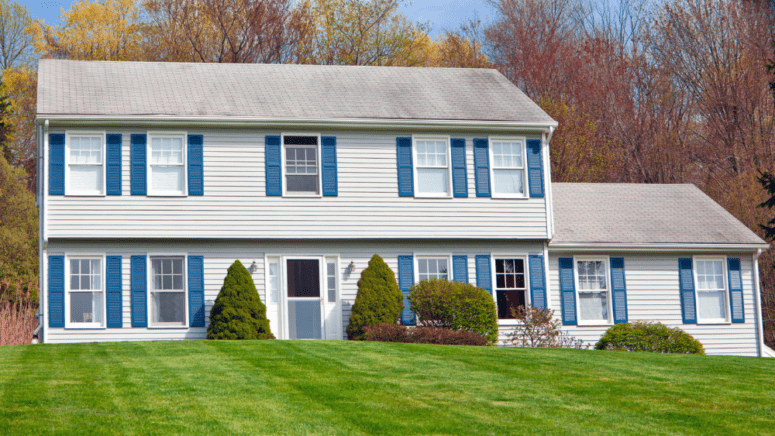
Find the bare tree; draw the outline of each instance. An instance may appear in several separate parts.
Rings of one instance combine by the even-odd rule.
[[[19,62],[24,62],[31,59],[33,48],[33,37],[27,31],[32,21],[26,8],[17,2],[9,3],[8,0],[0,0],[0,64],[3,70],[7,69],[15,65]]]

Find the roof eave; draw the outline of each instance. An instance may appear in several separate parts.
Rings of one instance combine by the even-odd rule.
[[[550,242],[548,247],[550,251],[598,251],[602,250],[611,251],[675,251],[679,250],[700,252],[721,251],[749,251],[766,250],[770,248],[768,243],[752,244],[707,243],[623,243],[601,242]]]
[[[123,116],[38,114],[36,118],[39,123],[47,119],[51,127],[72,127],[135,126],[139,124],[157,127],[195,126],[200,127],[240,127],[283,128],[287,127],[300,128],[346,128],[369,129],[408,129],[412,130],[442,128],[449,130],[478,130],[485,129],[498,132],[533,131],[547,130],[558,126],[557,121],[537,122],[499,121],[483,120],[434,120],[380,119],[344,119],[330,118],[324,119],[236,117],[211,117],[207,116],[195,117],[163,116]]]

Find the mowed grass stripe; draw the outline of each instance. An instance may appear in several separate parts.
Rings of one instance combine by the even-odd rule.
[[[425,345],[313,341],[196,341],[0,347],[0,426],[4,434],[238,434],[328,435],[563,434],[765,434],[775,431],[775,360],[752,358],[665,355],[561,350],[429,346]]]

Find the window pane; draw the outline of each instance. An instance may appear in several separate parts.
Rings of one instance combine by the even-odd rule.
[[[320,278],[319,261],[315,260],[287,260],[288,286],[288,297],[320,297]]]
[[[445,194],[448,193],[447,169],[423,169],[417,168],[418,182],[418,192],[425,193],[441,193]]]
[[[298,192],[319,193],[318,184],[318,175],[286,175],[287,184],[286,189],[287,192]]]
[[[70,140],[70,149],[69,164],[99,164],[102,162],[101,153],[101,138],[93,137],[72,137]]]
[[[181,326],[185,325],[185,293],[181,292],[152,292],[152,321],[153,325]]]
[[[607,321],[608,317],[608,311],[607,292],[581,292],[578,294],[579,298],[579,314],[581,320],[590,321]]]
[[[98,323],[102,323],[102,294],[99,292],[75,292],[69,294],[70,298],[70,322],[75,323],[93,322]]]
[[[523,193],[523,170],[505,170],[501,169],[497,170],[493,169],[493,174],[494,178],[493,185],[493,190],[495,193],[514,194],[518,194]]]
[[[164,192],[183,193],[183,166],[152,166],[151,171],[152,175],[151,180],[153,190],[160,192]]]
[[[331,276],[335,276],[336,274],[336,263],[330,262],[327,265],[327,274]]]
[[[182,274],[183,270],[183,259],[172,259],[173,273],[174,274]]]
[[[428,270],[428,259],[418,259],[418,270],[419,274],[427,274]]]
[[[320,303],[318,301],[300,300],[288,300],[288,315],[289,335],[290,339],[322,339]]]
[[[498,319],[515,319],[511,312],[512,309],[516,310],[520,306],[525,306],[525,291],[519,290],[515,291],[497,291]]]
[[[698,297],[699,315],[701,319],[726,319],[726,291],[717,291],[709,292],[705,291],[697,293]]]
[[[70,165],[69,184],[69,188],[74,191],[98,192],[102,192],[102,177],[103,171],[102,166],[88,166]]]
[[[278,287],[279,283],[278,272],[278,263],[269,263],[269,285],[268,283],[269,290],[269,298],[270,302],[274,303],[278,303]]]

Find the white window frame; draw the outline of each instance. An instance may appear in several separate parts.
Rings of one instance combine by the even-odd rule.
[[[188,151],[187,132],[173,131],[147,131],[146,158],[146,169],[147,191],[147,196],[172,197],[188,197],[188,176],[187,172],[188,168],[187,157]],[[182,192],[162,191],[154,189],[152,179],[152,149],[153,138],[182,138],[183,176],[183,187]]]
[[[522,259],[524,267],[525,287],[525,299],[526,305],[531,306],[532,304],[530,292],[530,283],[528,259],[527,254],[499,253],[490,253],[491,263],[491,277],[493,294],[493,298],[496,308],[496,318],[498,311],[497,289],[496,264],[496,259]],[[511,324],[516,325],[520,323],[520,321],[516,319],[503,319],[497,318],[498,324],[507,325]]]
[[[419,275],[419,259],[440,259],[442,258],[447,259],[447,277],[447,281],[453,281],[453,276],[452,253],[416,253],[413,255],[414,261],[413,260],[414,274],[414,283],[416,284],[420,282]]]
[[[276,253],[265,253],[264,258],[264,302],[267,307],[268,317],[270,308],[276,311],[277,317],[277,323],[273,326],[269,323],[273,333],[278,339],[286,339],[284,327],[285,323],[284,316],[284,311],[282,307],[283,301],[282,295],[284,288],[282,281],[284,276],[283,259],[283,255]],[[277,300],[273,303],[270,298],[269,280],[270,264],[277,263]]]
[[[450,136],[436,135],[412,135],[412,155],[414,187],[414,197],[425,198],[452,198],[453,194],[451,162],[451,155]],[[424,193],[420,191],[418,175],[417,144],[417,140],[441,140],[445,142],[446,157],[447,187],[447,193]],[[425,166],[421,168],[440,168],[436,167]]]
[[[90,196],[101,197],[106,196],[106,131],[66,131],[65,152],[65,196]],[[70,181],[71,177],[70,172],[70,156],[72,140],[73,137],[99,137],[101,141],[101,156],[102,178],[101,192],[93,191],[76,191],[70,187]]]
[[[282,197],[289,197],[316,198],[322,198],[322,193],[323,189],[322,182],[322,146],[321,142],[322,136],[320,133],[301,132],[297,133],[293,132],[287,132],[285,133],[281,133],[281,170]],[[286,154],[285,136],[302,136],[317,137],[317,177],[318,193],[306,192],[287,191]]]
[[[64,304],[65,318],[65,329],[105,329],[107,316],[106,287],[107,282],[105,277],[106,267],[106,255],[103,253],[77,253],[79,254],[65,255],[65,300]],[[70,288],[71,284],[70,280],[71,274],[70,259],[100,259],[101,263],[100,267],[102,300],[102,322],[76,323],[70,321],[70,293],[73,292]]]
[[[490,189],[492,198],[523,199],[528,199],[529,197],[528,175],[527,160],[526,137],[522,136],[492,136],[488,138],[489,177],[490,175]],[[494,187],[494,179],[495,171],[500,170],[495,168],[494,168],[493,141],[509,141],[513,142],[517,141],[521,142],[522,148],[523,193],[519,194],[496,193]]]
[[[576,318],[578,326],[610,326],[614,324],[613,316],[611,283],[610,256],[573,256],[573,267],[576,303]],[[607,314],[607,321],[599,320],[582,320],[580,314],[580,292],[578,266],[578,261],[602,261],[605,268],[606,280]],[[599,291],[585,291],[588,292],[601,292]]]
[[[189,306],[188,271],[188,253],[174,253],[156,252],[154,253],[148,253],[146,257],[147,285],[147,289],[146,296],[147,300],[146,304],[147,310],[147,324],[149,329],[189,329],[189,318],[190,310]],[[183,287],[185,312],[184,317],[184,325],[178,326],[152,325],[153,313],[152,296],[153,290],[153,277],[152,262],[153,258],[167,258],[170,257],[183,257]]]
[[[729,298],[728,270],[727,259],[725,256],[700,255],[698,256],[693,256],[692,263],[692,272],[694,284],[695,302],[695,307],[697,320],[697,324],[731,324],[730,315],[731,317],[731,310]],[[703,319],[700,314],[699,289],[698,284],[697,261],[721,261],[722,267],[722,277],[724,285],[724,299],[726,318],[709,318]]]

